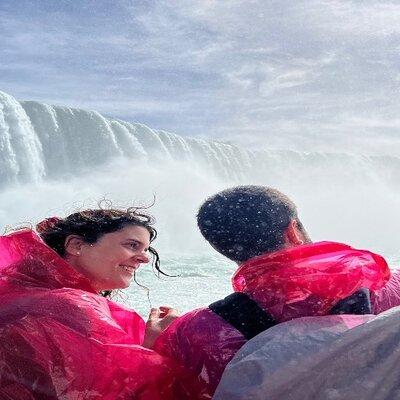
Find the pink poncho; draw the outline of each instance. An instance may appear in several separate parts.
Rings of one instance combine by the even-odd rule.
[[[74,400],[81,399],[113,399],[168,400],[180,398],[177,382],[177,371],[170,361],[151,350],[141,347],[144,335],[145,323],[138,314],[102,297],[95,292],[86,278],[77,272],[53,251],[43,243],[37,235],[28,229],[0,238],[0,398],[24,400],[39,399],[45,400],[62,399]]]

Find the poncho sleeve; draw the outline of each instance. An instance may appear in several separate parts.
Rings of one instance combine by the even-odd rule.
[[[202,400],[211,399],[226,365],[238,350],[245,342],[243,335],[206,307],[188,312],[179,318],[164,331],[156,341],[154,349],[161,354],[171,358],[184,368],[188,375],[188,382],[184,384],[189,395],[179,400]]]

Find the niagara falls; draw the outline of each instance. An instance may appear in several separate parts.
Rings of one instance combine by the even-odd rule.
[[[0,400],[106,400],[127,399],[148,400],[400,400],[399,362],[400,280],[400,74],[399,69],[400,3],[392,0],[156,0],[0,0]]]

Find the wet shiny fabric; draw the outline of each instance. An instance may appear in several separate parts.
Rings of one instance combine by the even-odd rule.
[[[145,323],[138,314],[100,296],[95,292],[86,278],[77,272],[42,242],[36,234],[27,230],[0,237],[0,399],[30,400],[77,399],[113,399],[168,400],[179,399],[179,386],[177,382],[177,371],[170,361],[150,350],[141,347],[144,335]]]
[[[395,307],[377,316],[370,315],[356,316],[348,315],[299,318],[276,326],[258,335],[243,346],[226,368],[213,400],[280,400],[284,399],[297,400],[311,399],[382,400],[400,400],[400,384],[397,367],[400,361],[399,341],[400,337],[400,307]]]

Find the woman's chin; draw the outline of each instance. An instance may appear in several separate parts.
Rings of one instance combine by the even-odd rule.
[[[131,284],[131,279],[127,280],[123,280],[118,288],[120,289],[124,289],[128,288]]]

